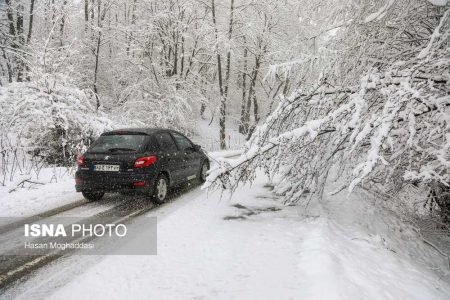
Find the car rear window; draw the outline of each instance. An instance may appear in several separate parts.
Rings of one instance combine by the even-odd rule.
[[[121,134],[119,135],[108,135],[100,136],[93,144],[90,149],[90,152],[133,152],[140,151],[145,145],[146,135],[126,134]]]

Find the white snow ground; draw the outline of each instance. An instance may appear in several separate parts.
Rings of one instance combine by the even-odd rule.
[[[40,213],[70,203],[81,200],[80,194],[75,192],[73,174],[65,168],[45,168],[40,171],[39,176],[35,174],[29,175],[24,175],[17,178],[12,182],[8,182],[7,186],[0,187],[0,217],[26,217]],[[23,187],[16,187],[23,179],[31,179],[33,183],[26,182]],[[13,188],[17,188],[17,190],[10,192]]]
[[[230,200],[226,195],[221,198],[219,192],[208,193],[197,188],[164,207],[167,211],[158,215],[158,256],[136,256],[72,257],[65,263],[61,261],[41,270],[13,296],[25,299],[41,298],[60,299],[417,299],[450,299],[450,286],[446,262],[430,248],[422,243],[411,229],[386,211],[361,195],[331,197],[316,205],[306,214],[297,207],[284,207],[275,200],[268,187],[264,186],[266,179],[261,174],[253,185],[240,188]],[[441,268],[441,273],[437,272],[432,268]]]

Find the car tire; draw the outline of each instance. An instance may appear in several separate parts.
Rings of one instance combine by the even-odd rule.
[[[162,204],[166,202],[166,200],[169,188],[169,182],[167,178],[164,174],[160,174],[156,179],[153,191],[152,200],[155,204]]]
[[[82,191],[82,194],[84,198],[90,202],[97,201],[101,199],[104,195],[106,193],[102,192],[92,192]]]
[[[206,181],[207,173],[209,169],[209,164],[206,160],[202,162],[199,172],[199,176],[198,176],[200,183],[204,183]]]

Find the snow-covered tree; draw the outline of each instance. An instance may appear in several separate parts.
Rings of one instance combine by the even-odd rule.
[[[322,46],[317,55],[327,58],[313,84],[300,84],[297,90],[282,100],[274,111],[255,132],[246,146],[246,151],[239,159],[232,161],[225,160],[209,175],[208,184],[234,189],[239,183],[253,180],[257,167],[262,167],[273,176],[278,173],[281,177],[275,191],[284,197],[286,203],[297,202],[307,195],[305,206],[312,197],[321,195],[330,173],[337,172],[345,179],[338,191],[347,188],[351,191],[357,186],[376,189],[393,196],[410,184],[421,184],[431,186],[449,187],[450,147],[450,96],[450,39],[450,12],[449,5],[437,6],[425,1],[388,1],[384,4],[377,1],[349,1],[340,3],[326,18],[329,23],[315,35],[322,36]],[[275,68],[271,71],[279,72],[280,68]]]

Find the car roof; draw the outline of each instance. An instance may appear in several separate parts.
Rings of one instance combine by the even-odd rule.
[[[160,132],[169,132],[167,131],[174,132],[178,132],[174,130],[162,128],[121,128],[123,129],[118,129],[106,132],[101,135],[110,135],[128,133],[151,135]]]

